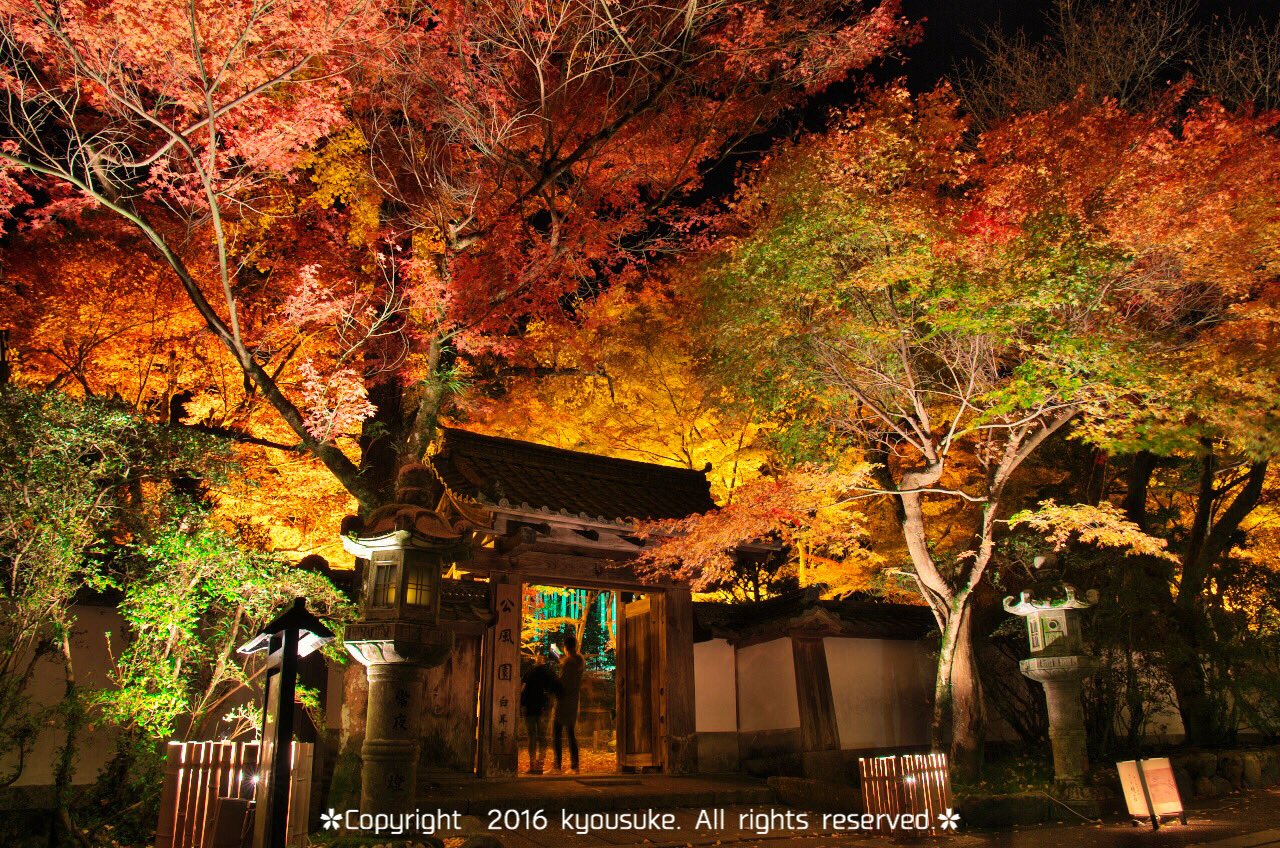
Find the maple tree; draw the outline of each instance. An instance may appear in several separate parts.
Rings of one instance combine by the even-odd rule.
[[[1124,259],[1111,291],[1120,298],[1115,313],[1126,326],[1159,340],[1143,357],[1115,356],[1114,365],[1132,385],[1132,397],[1078,423],[1079,433],[1112,453],[1131,454],[1121,505],[1130,521],[1148,532],[1156,532],[1155,514],[1167,514],[1150,482],[1164,456],[1196,464],[1200,469],[1190,497],[1179,497],[1179,518],[1159,531],[1175,542],[1180,561],[1173,573],[1158,559],[1148,561],[1147,600],[1169,623],[1161,650],[1189,738],[1203,743],[1220,736],[1211,715],[1215,689],[1202,658],[1214,638],[1205,618],[1212,575],[1228,562],[1244,522],[1264,495],[1270,460],[1276,454],[1278,374],[1275,361],[1276,190],[1280,162],[1270,130],[1277,118],[1273,113],[1232,114],[1210,101],[1178,120],[1169,106],[1153,114],[1130,114],[1110,103],[1087,111],[1074,103],[1015,120],[987,135],[993,166],[987,178],[995,200],[1019,213],[1019,199],[1052,202],[1097,230]]]
[[[358,102],[357,122],[366,141],[372,180],[390,195],[384,209],[407,240],[404,273],[424,295],[408,313],[414,379],[388,387],[384,405],[402,413],[374,418],[397,455],[421,454],[456,397],[457,376],[490,374],[519,351],[522,331],[531,322],[559,322],[572,304],[633,273],[649,258],[672,249],[681,231],[676,202],[698,189],[704,168],[787,109],[891,48],[904,33],[895,3],[866,10],[837,3],[811,2],[789,6],[732,2],[619,5],[597,2],[557,2],[535,6],[489,1],[450,9],[410,30],[385,65],[371,68],[367,97]]]
[[[241,262],[236,250],[239,218],[259,203],[267,181],[297,164],[302,153],[340,123],[346,81],[341,72],[352,60],[352,52],[380,42],[385,25],[376,5],[364,2],[262,2],[146,4],[18,2],[0,7],[0,33],[8,57],[2,79],[7,107],[0,153],[8,172],[42,178],[52,200],[34,211],[37,217],[82,213],[91,205],[137,231],[172,273],[207,328],[230,353],[246,379],[335,474],[357,484],[357,469],[335,445],[316,440],[306,428],[303,414],[270,377],[242,324]]]
[[[122,402],[139,413],[230,439],[245,471],[208,494],[221,524],[252,546],[304,553],[332,534],[332,515],[385,502],[398,465],[422,457],[442,420],[577,449],[701,468],[708,462],[721,511],[656,528],[676,536],[648,559],[710,590],[740,579],[734,551],[747,538],[782,545],[799,583],[890,590],[886,575],[907,574],[936,614],[942,633],[935,731],[951,733],[958,766],[972,768],[982,721],[974,610],[1010,521],[1045,531],[1053,544],[1100,542],[1136,551],[1117,571],[1123,581],[1145,570],[1171,648],[1162,654],[1191,738],[1211,741],[1216,676],[1200,662],[1229,613],[1259,621],[1260,562],[1274,546],[1264,516],[1274,509],[1280,371],[1275,360],[1280,178],[1274,113],[1232,111],[1199,97],[1203,84],[1162,85],[1184,50],[1181,17],[1149,31],[1148,56],[1176,47],[1149,75],[1092,11],[1075,34],[1115,48],[1077,50],[1065,71],[1023,81],[1045,98],[993,105],[980,132],[947,89],[917,98],[891,87],[823,134],[781,147],[748,175],[729,214],[696,204],[706,172],[785,113],[910,37],[895,4],[777,3],[442,2],[427,8],[362,0],[143,4],[0,0],[5,112],[0,118],[0,196],[14,361],[21,381]],[[1123,490],[1015,516],[1042,498],[1023,482],[1030,464],[1069,433],[1125,467]],[[655,274],[704,230],[719,238],[710,261]],[[1251,82],[1234,101],[1269,102],[1266,79]],[[1099,83],[1079,93],[1080,73]]]
[[[534,366],[512,371],[485,396],[465,398],[453,420],[472,429],[513,438],[535,437],[563,448],[705,470],[719,510],[697,523],[697,533],[682,545],[679,559],[662,557],[648,565],[693,576],[695,561],[705,594],[757,600],[782,588],[822,583],[843,592],[876,590],[893,596],[895,587],[882,581],[864,524],[868,522],[847,504],[833,504],[832,478],[817,472],[803,481],[793,474],[781,479],[769,476],[776,459],[763,427],[747,405],[734,404],[722,389],[704,377],[689,317],[695,311],[679,297],[681,269],[670,269],[677,279],[632,290],[620,286],[596,299],[573,326],[538,325],[527,333]],[[742,559],[735,550],[743,539],[766,538],[781,545],[773,557]],[[767,502],[786,503],[786,507],[770,513],[760,507]],[[662,528],[663,532],[685,532],[680,522]],[[545,430],[545,420],[558,420],[554,430]]]
[[[1118,584],[1130,595],[1131,618],[1143,622],[1142,638],[1134,640],[1158,660],[1177,698],[1177,705],[1188,740],[1201,745],[1232,738],[1236,725],[1229,715],[1236,708],[1224,706],[1224,693],[1243,694],[1238,677],[1250,664],[1231,654],[1239,642],[1252,642],[1258,650],[1274,628],[1264,624],[1270,602],[1267,573],[1274,572],[1264,555],[1275,543],[1268,535],[1267,505],[1275,501],[1277,485],[1269,460],[1251,460],[1232,449],[1227,440],[1211,440],[1198,453],[1178,452],[1164,458],[1144,451],[1130,458],[1122,477],[1125,488],[1119,502],[1128,519],[1148,533],[1169,542],[1168,558],[1145,558],[1133,572],[1122,574]]]
[[[203,321],[163,263],[149,258],[136,238],[109,227],[79,226],[73,232],[48,227],[5,251],[6,278],[13,325],[10,336],[13,371],[21,383],[98,399],[115,399],[142,416],[227,440],[239,472],[208,491],[219,521],[250,546],[285,553],[339,555],[341,545],[332,532],[331,516],[352,511],[351,498],[324,469],[297,446],[294,434],[255,393],[246,390],[241,373],[219,342],[203,330]],[[293,341],[294,356],[282,356],[271,372],[287,389],[296,386],[298,358],[323,352],[323,346],[302,337]]]
[[[558,425],[539,434],[559,447],[707,471],[716,501],[731,504],[738,486],[757,477],[768,456],[759,441],[759,427],[749,415],[732,407],[699,375],[694,342],[681,319],[683,308],[668,287],[652,284],[634,292],[620,286],[592,302],[572,326],[548,323],[533,325],[526,334],[530,366],[506,370],[498,384],[463,400],[453,418],[472,429],[519,439],[541,430],[540,422],[555,419]]]
[[[1167,541],[1147,534],[1133,522],[1127,519],[1121,510],[1110,503],[1059,505],[1050,499],[1043,502],[1034,510],[1025,510],[1010,517],[1007,523],[1011,527],[1022,525],[1042,533],[1055,552],[1063,550],[1070,542],[1106,548],[1123,550],[1127,555],[1143,555],[1174,560],[1173,556],[1167,552]]]
[[[3,191],[26,224],[104,212],[139,232],[243,377],[249,405],[269,407],[298,446],[316,457],[365,510],[388,498],[396,465],[424,454],[469,362],[512,354],[528,319],[558,317],[567,297],[605,283],[652,252],[673,201],[696,189],[703,167],[802,99],[898,44],[905,30],[891,2],[864,11],[821,0],[780,6],[735,2],[652,4],[621,9],[610,3],[448,3],[412,9],[365,0],[156,4],[12,2],[0,9],[7,52]]]
[[[1239,380],[1257,361],[1225,344],[1203,349],[1218,333],[1270,333],[1270,323],[1255,311],[1266,298],[1274,261],[1276,150],[1268,132],[1273,116],[1234,116],[1208,105],[1176,122],[1170,113],[1138,115],[1083,100],[996,126],[969,148],[955,98],[945,89],[914,100],[903,91],[889,91],[835,129],[778,156],[743,186],[738,204],[742,230],[728,233],[704,275],[705,328],[719,374],[777,425],[776,445],[798,458],[861,457],[872,464],[870,478],[848,475],[841,498],[885,497],[894,505],[903,555],[941,630],[934,733],[950,735],[954,762],[964,775],[975,772],[983,716],[974,658],[973,601],[993,557],[999,530],[1016,505],[1016,473],[1048,442],[1067,433],[1115,446],[1132,437],[1183,445],[1197,427],[1234,425],[1237,439],[1261,449],[1274,433],[1266,407],[1254,404],[1275,374]],[[676,539],[674,557],[687,545],[699,569],[698,542]],[[1257,426],[1241,429],[1237,416],[1258,416]]]
[[[981,123],[993,123],[1017,114],[1043,111],[1081,96],[1096,104],[1111,101],[1132,112],[1156,108],[1173,83],[1190,84],[1197,94],[1237,108],[1275,108],[1280,105],[1280,24],[1234,14],[1199,22],[1197,4],[1183,0],[1135,0],[1122,4],[1082,0],[1056,0],[1043,11],[1044,27],[1038,36],[1020,30],[1011,34],[997,25],[987,27],[976,41],[979,59],[963,61],[952,76],[966,106]]]

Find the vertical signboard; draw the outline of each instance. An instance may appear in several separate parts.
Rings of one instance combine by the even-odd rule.
[[[517,742],[520,718],[519,703],[520,675],[521,589],[520,583],[496,583],[492,589],[496,621],[485,636],[485,677],[482,695],[482,741],[478,771],[481,776],[495,776],[516,773],[518,766]]]
[[[1117,767],[1124,793],[1129,814],[1135,819],[1148,819],[1156,829],[1163,818],[1179,817],[1185,825],[1185,816],[1171,763],[1168,758],[1154,758],[1142,760],[1117,762]]]

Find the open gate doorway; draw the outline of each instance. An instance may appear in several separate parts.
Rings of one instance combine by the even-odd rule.
[[[637,559],[652,540],[636,532],[643,522],[682,518],[716,509],[706,472],[580,452],[444,427],[439,441],[425,459],[423,473],[413,470],[413,485],[438,496],[436,515],[469,537],[467,558],[458,564],[459,581],[485,584],[486,606],[442,600],[440,617],[457,635],[468,634],[480,653],[479,696],[469,714],[453,713],[473,741],[475,772],[484,777],[512,777],[518,770],[522,594],[525,585],[602,590],[614,596],[621,698],[615,722],[615,769],[658,769],[671,774],[695,772],[697,763],[693,683],[693,614],[689,585],[675,578],[658,578],[637,567]]]
[[[687,589],[567,585],[545,579],[497,586],[498,618],[485,641],[480,705],[478,775],[495,777],[529,772],[528,730],[519,707],[521,678],[533,663],[533,642],[549,650],[564,616],[552,615],[551,638],[532,639],[539,626],[525,620],[531,610],[530,597],[549,590],[553,598],[568,592],[599,592],[598,608],[612,618],[601,623],[612,630],[612,674],[604,674],[597,659],[595,673],[587,678],[579,714],[580,768],[582,775],[653,771],[684,774],[695,770],[691,597]],[[547,747],[544,773],[549,773],[553,760],[553,709],[547,709],[545,724]],[[567,739],[561,765],[568,769]],[[588,638],[587,653],[595,652]]]
[[[661,770],[664,763],[663,748],[666,706],[662,674],[666,644],[663,622],[664,595],[657,591],[649,594],[529,583],[522,588],[522,680],[537,661],[548,661],[554,669],[559,662],[563,635],[573,632],[586,662],[575,731],[580,750],[579,773],[584,775]],[[548,707],[544,722],[546,747],[543,774],[554,774],[554,707]],[[519,728],[518,774],[530,776],[529,727],[522,721]],[[562,740],[562,769],[570,768],[567,733]]]
[[[577,692],[570,695],[577,705],[572,731],[579,750],[578,771],[583,775],[616,773],[617,769],[617,696],[619,683],[617,652],[617,592],[598,588],[528,584],[522,588],[521,673],[522,681],[538,662],[545,662],[559,674],[562,687],[567,685],[562,659],[565,654],[565,637],[573,635],[585,665]],[[543,773],[554,774],[556,729],[554,719],[560,707],[559,698],[545,710],[542,730],[547,753],[542,757]],[[521,775],[530,775],[529,724],[523,720],[519,726],[518,770]],[[561,766],[566,773],[572,765],[567,726],[561,732]]]

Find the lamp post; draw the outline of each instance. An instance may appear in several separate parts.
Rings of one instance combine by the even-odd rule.
[[[264,691],[263,727],[259,753],[259,779],[255,796],[254,848],[285,848],[292,759],[294,700],[299,659],[307,656],[334,638],[334,634],[317,617],[307,610],[304,598],[297,598],[289,609],[269,623],[251,640],[239,647],[238,652],[245,655],[267,651]]]

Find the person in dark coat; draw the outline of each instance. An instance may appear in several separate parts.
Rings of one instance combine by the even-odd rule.
[[[585,660],[578,651],[577,638],[571,634],[564,638],[565,653],[560,664],[559,690],[553,718],[554,734],[554,771],[560,771],[562,763],[562,735],[567,736],[571,771],[576,774],[579,769],[579,748],[576,736],[576,727],[582,683],[585,670]]]
[[[559,693],[560,684],[554,672],[544,656],[539,656],[536,663],[523,676],[520,704],[524,714],[528,736],[529,774],[542,774],[546,750],[546,714],[552,700]]]

